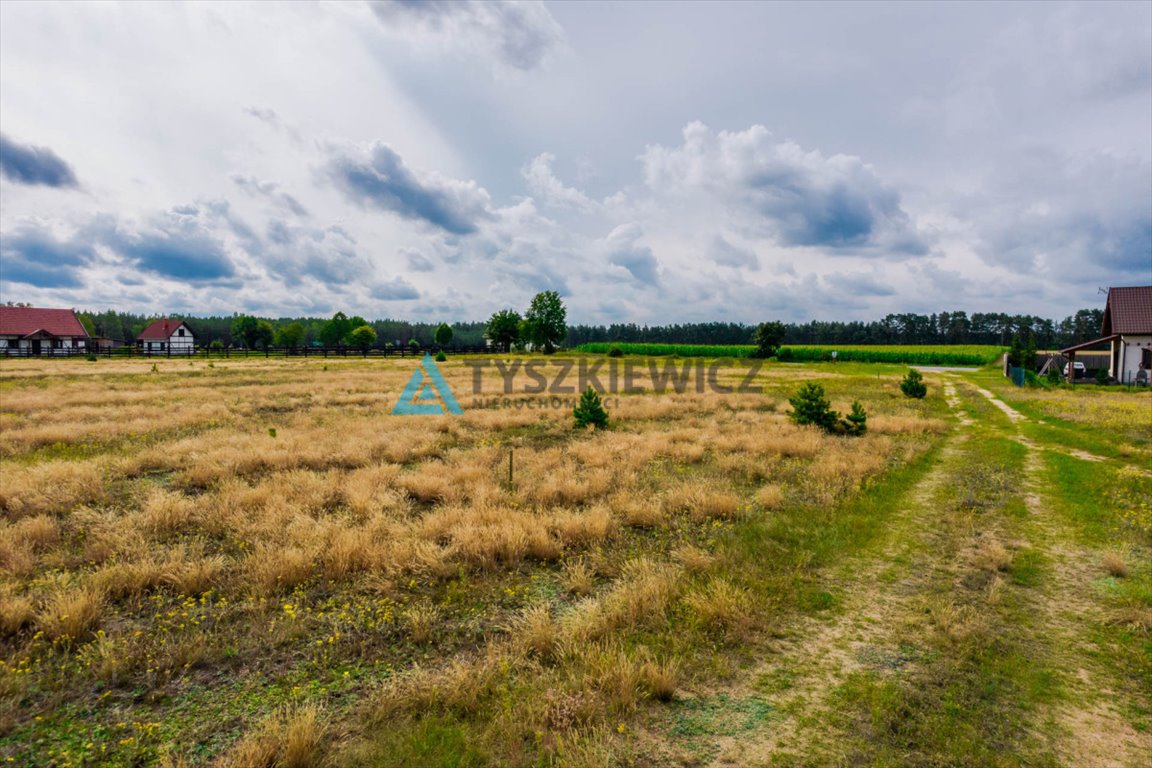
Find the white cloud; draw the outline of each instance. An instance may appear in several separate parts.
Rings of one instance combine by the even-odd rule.
[[[552,167],[556,157],[550,153],[541,153],[520,170],[530,193],[544,204],[562,208],[570,208],[580,211],[588,212],[596,209],[597,204],[576,188],[565,186],[555,174]]]

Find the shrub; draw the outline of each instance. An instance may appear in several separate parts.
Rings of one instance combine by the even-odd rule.
[[[832,410],[821,385],[811,382],[802,386],[795,396],[789,400],[794,409],[790,415],[795,423],[802,425],[814,424],[829,432],[840,432],[858,437],[866,432],[866,413],[862,405],[857,401],[853,401],[851,410],[848,416],[842,419],[837,411]]]
[[[914,369],[910,369],[908,373],[901,383],[900,388],[904,395],[911,398],[921,399],[925,397],[928,389],[922,380],[922,376],[918,370]]]
[[[415,351],[420,349],[420,343],[417,339],[413,338],[408,342],[410,348]]]
[[[622,357],[624,353],[619,346],[614,345],[609,349],[607,353],[609,357]]]
[[[776,358],[780,361],[791,361],[793,358],[793,351],[789,348],[780,348],[777,352]]]
[[[1107,369],[1100,368],[1095,372],[1095,382],[1099,385],[1106,385],[1110,383],[1110,377]]]
[[[863,435],[866,431],[867,427],[866,423],[867,417],[866,413],[859,401],[853,401],[850,412],[847,417],[843,425],[846,433],[855,436]]]
[[[793,408],[791,415],[792,420],[799,425],[813,424],[830,431],[834,429],[839,419],[839,414],[831,409],[830,403],[825,396],[823,387],[817,383],[811,382],[802,386],[795,396],[789,400]]]
[[[593,387],[589,386],[581,396],[579,404],[574,409],[573,413],[577,428],[584,428],[590,425],[596,428],[606,428],[608,424],[608,413],[604,408],[600,397]]]
[[[439,350],[435,357],[435,362],[446,362],[447,358],[443,350]]]
[[[1046,375],[1048,383],[1053,385],[1061,383],[1062,378],[1060,373],[1059,366],[1055,365],[1050,365]]]
[[[85,359],[89,362],[96,362],[98,358],[95,354],[91,353],[87,354]]]

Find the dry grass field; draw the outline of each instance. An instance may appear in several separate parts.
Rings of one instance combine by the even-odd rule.
[[[741,676],[784,648],[799,623],[842,614],[854,588],[839,569],[853,558],[885,557],[885,531],[924,498],[921,487],[961,424],[933,375],[926,401],[902,398],[896,367],[769,365],[757,377],[765,392],[614,395],[609,431],[574,430],[570,410],[471,407],[472,371],[453,359],[440,367],[465,409],[461,416],[392,416],[389,412],[414,369],[415,360],[252,360],[3,361],[0,365],[0,759],[17,765],[488,766],[706,765],[722,751],[726,725],[708,725],[703,703],[724,695],[742,724],[783,705],[767,693],[739,696]],[[847,439],[789,423],[787,399],[801,382],[818,378],[839,410],[858,398],[869,412],[867,436]],[[964,464],[993,473],[958,474],[948,497],[973,496],[973,508],[1010,509],[1010,476],[1023,465],[998,436]],[[1019,566],[1019,543],[1006,528],[969,557],[987,586]],[[1129,582],[1146,574],[1147,532],[1108,542],[1107,578]],[[955,642],[994,620],[942,602],[933,614]],[[1131,457],[1147,450],[1148,438],[1105,402],[1100,423],[1118,420]],[[967,414],[978,420],[1003,418],[981,398],[961,388]],[[1124,633],[1148,632],[1148,608],[1137,594]],[[501,391],[498,374],[486,368],[485,393]],[[730,369],[723,381],[738,384],[744,369]]]

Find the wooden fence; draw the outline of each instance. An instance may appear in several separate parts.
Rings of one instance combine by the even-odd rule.
[[[410,357],[436,353],[441,348],[434,346],[422,346],[416,349],[408,344],[394,347],[312,347],[304,346],[296,348],[274,347],[253,350],[245,349],[213,349],[204,347],[188,352],[181,350],[147,350],[131,346],[107,347],[100,349],[43,349],[37,354],[28,348],[0,348],[0,357],[72,358],[94,356],[108,358],[150,358],[163,357],[179,359],[239,358],[256,357]],[[485,346],[447,346],[442,349],[447,354],[479,354],[496,353],[497,349]]]

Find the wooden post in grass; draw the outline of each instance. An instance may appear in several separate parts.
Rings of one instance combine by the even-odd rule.
[[[508,469],[508,483],[509,489],[512,489],[514,483],[513,464],[514,448],[510,448],[509,452]]]

